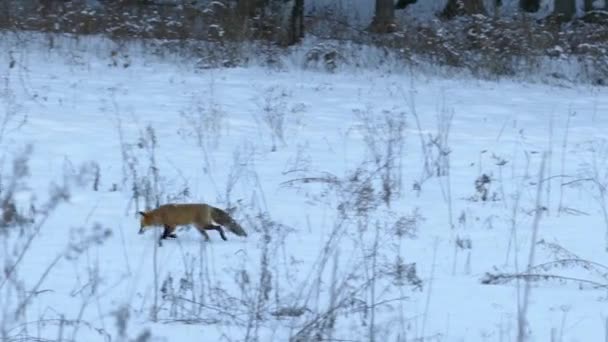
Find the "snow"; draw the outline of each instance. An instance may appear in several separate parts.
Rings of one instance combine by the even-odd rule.
[[[90,341],[121,340],[116,313],[129,312],[125,337],[135,338],[148,328],[154,340],[240,340],[251,339],[285,341],[338,301],[358,301],[338,311],[332,337],[337,340],[370,340],[370,309],[362,310],[359,301],[389,303],[375,307],[376,339],[404,341],[418,338],[446,341],[514,340],[517,335],[517,298],[525,283],[481,284],[487,274],[513,274],[527,269],[541,155],[549,151],[540,202],[545,208],[540,223],[534,265],[574,257],[607,266],[605,230],[598,183],[605,184],[608,88],[569,84],[554,85],[505,79],[491,82],[462,77],[440,77],[419,72],[352,69],[330,73],[293,66],[279,71],[257,66],[227,69],[197,69],[194,62],[149,55],[134,47],[113,57],[102,47],[65,38],[51,48],[35,42],[3,40],[1,66],[0,114],[12,114],[2,137],[2,188],[12,174],[12,161],[29,143],[32,147],[27,184],[17,190],[17,209],[26,212],[33,201],[39,210],[51,183],[69,185],[71,195],[45,221],[15,271],[24,292],[36,291],[24,315],[15,319],[13,312],[21,298],[11,281],[0,287],[3,331],[12,339],[22,335]],[[605,337],[606,289],[547,279],[532,283],[528,320],[531,340],[595,341]],[[137,211],[147,204],[133,201],[131,161],[140,181],[154,179],[149,160],[153,155],[160,179],[156,186],[160,201],[206,202],[219,207],[237,206],[235,217],[250,234],[246,239],[229,234],[226,242],[213,232],[208,243],[193,229],[178,231],[178,239],[165,241],[161,248],[155,247],[159,230],[140,235]],[[382,203],[369,210],[368,225],[361,231],[362,218],[350,212],[345,222],[337,209],[357,193],[336,191],[330,184],[289,182],[298,178],[336,176],[345,188],[357,167],[366,170],[377,195],[381,190],[371,151],[383,157],[388,139],[386,118],[407,122],[401,148],[392,166],[401,187],[389,206]],[[423,287],[395,284],[388,272],[378,272],[377,289],[355,292],[369,277],[373,260],[386,269],[400,256],[405,264],[414,263]],[[444,150],[449,158],[449,175],[425,177],[420,131],[430,155],[439,156],[436,144],[428,143],[453,114]],[[158,323],[152,322],[155,252],[158,265],[158,288],[171,275],[174,292],[189,299],[176,302],[159,297]],[[606,284],[606,275],[576,264],[548,269],[545,273]],[[16,226],[3,240],[2,264],[12,264],[23,241]],[[415,219],[415,237],[398,237],[390,227],[401,215]],[[474,183],[483,174],[490,176],[489,201],[479,201]],[[271,313],[290,307],[305,308],[299,318],[274,317]],[[257,303],[263,319],[255,321],[248,303]],[[35,286],[56,256],[59,260],[39,286]],[[95,164],[99,169],[99,189],[93,190]],[[271,288],[268,299],[261,299],[264,280]],[[573,254],[557,257],[554,243]],[[74,180],[80,169],[86,170],[80,181]],[[152,154],[150,131],[157,142]],[[516,236],[512,232],[514,205]]]

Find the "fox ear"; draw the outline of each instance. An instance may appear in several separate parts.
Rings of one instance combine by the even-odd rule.
[[[140,211],[138,212],[141,216],[145,217],[148,215],[144,212]]]

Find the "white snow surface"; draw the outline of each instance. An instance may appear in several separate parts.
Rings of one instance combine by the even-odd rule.
[[[483,81],[460,77],[438,77],[412,71],[342,70],[332,73],[292,66],[279,70],[257,67],[222,69],[195,69],[195,64],[134,51],[113,57],[101,48],[83,48],[69,39],[54,47],[3,42],[0,57],[0,115],[12,113],[1,138],[3,188],[12,173],[12,161],[31,143],[28,184],[17,191],[17,209],[27,212],[31,202],[44,203],[51,183],[70,185],[70,196],[43,224],[13,274],[26,294],[35,291],[24,314],[16,318],[13,310],[21,299],[10,280],[0,288],[4,335],[14,339],[24,335],[54,340],[100,341],[133,339],[148,328],[154,341],[236,341],[240,340],[287,341],[320,313],[328,311],[336,301],[376,303],[373,324],[368,310],[355,305],[338,312],[332,337],[337,341],[365,341],[369,340],[408,341],[418,338],[434,341],[509,341],[517,338],[518,296],[523,296],[525,281],[488,285],[481,282],[485,274],[526,272],[542,154],[548,154],[540,202],[543,207],[533,265],[573,258],[608,266],[601,191],[607,180],[608,87],[534,84],[513,80]],[[526,332],[532,341],[597,341],[606,337],[608,275],[577,264],[531,272],[572,278],[571,282],[545,278],[531,283]],[[141,235],[129,168],[123,157],[123,145],[139,176],[151,181],[149,142],[142,140],[152,130],[156,139],[155,162],[159,176],[160,202],[205,202],[219,207],[236,206],[235,217],[250,234],[245,239],[228,233],[225,242],[213,231],[208,243],[193,229],[177,230],[178,238],[155,248],[157,230]],[[337,237],[330,235],[341,219],[337,209],[343,199],[321,183],[287,183],[295,178],[331,175],[347,180],[358,167],[374,168],[369,141],[374,139],[379,153],[385,153],[385,118],[405,117],[403,149],[396,154],[394,166],[402,188],[392,201],[370,211],[369,224],[361,232],[361,220],[350,215]],[[414,263],[423,286],[397,285],[384,272],[374,292],[368,287],[356,298],[341,298],[369,279],[373,254],[386,268],[399,257],[406,263]],[[449,174],[425,179],[421,135],[429,152],[437,148],[429,139],[437,134],[443,118],[453,114],[445,153],[449,160]],[[263,262],[269,262],[271,288],[258,326],[247,325],[253,319],[244,302],[257,298]],[[11,253],[21,243],[18,226],[3,235],[2,265],[12,265],[18,257]],[[69,243],[100,232],[109,229],[111,236],[65,258]],[[398,237],[390,227],[398,216],[416,217],[416,237]],[[160,288],[170,274],[174,289],[198,304],[163,300]],[[95,192],[91,173],[80,183],[69,177],[93,162],[99,166],[99,188]],[[475,180],[484,173],[490,177],[488,202],[476,198]],[[302,317],[276,317],[270,313],[285,307],[305,307]],[[127,332],[121,337],[115,322],[120,307],[129,312]],[[262,212],[275,223],[267,245],[258,214]],[[153,323],[155,257],[158,264],[158,321]],[[284,119],[274,132],[265,118],[268,113]],[[60,323],[62,319],[86,322],[77,327]],[[321,261],[325,246],[331,246],[326,265]],[[382,127],[373,134],[366,127],[366,122]],[[470,248],[456,247],[462,241],[470,241]],[[56,256],[59,261],[42,277]],[[214,289],[224,290],[220,302]],[[563,247],[561,256],[551,246]]]

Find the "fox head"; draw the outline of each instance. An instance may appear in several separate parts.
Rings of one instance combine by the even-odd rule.
[[[153,216],[150,214],[140,211],[139,213],[141,216],[140,223],[140,227],[139,234],[143,234],[146,227],[154,225],[153,224]]]

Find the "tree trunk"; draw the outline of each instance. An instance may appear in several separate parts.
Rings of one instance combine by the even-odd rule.
[[[274,18],[280,27],[279,43],[285,46],[295,45],[295,44],[299,43],[304,36],[304,0],[272,0],[274,1],[272,5]]]
[[[304,0],[238,0],[236,10],[238,15],[244,23],[250,22],[247,24],[254,32],[254,36],[258,38],[269,39],[283,45],[293,45],[298,43],[304,36]]]
[[[540,8],[540,0],[520,0],[519,3],[519,7],[524,11],[532,13],[537,12]]]
[[[575,0],[554,0],[554,10],[553,14],[557,17],[558,21],[570,21],[576,13],[576,4]]]
[[[289,21],[288,36],[287,45],[293,45],[299,43],[304,36],[304,0],[295,0],[293,4]]]
[[[394,5],[393,0],[376,0],[375,7],[375,14],[369,29],[373,32],[378,33],[388,33],[396,31],[396,26],[394,12]]]
[[[395,9],[404,9],[411,4],[413,4],[417,2],[417,0],[398,0],[396,4],[395,5]]]
[[[604,7],[600,6],[601,2],[594,0],[584,0],[584,10],[585,12],[589,12],[595,10],[608,10],[608,0],[604,0]],[[597,3],[594,7],[594,2],[597,2]]]
[[[469,15],[476,14],[482,14],[486,15],[487,13],[484,6],[483,0],[449,0],[445,7],[440,16],[447,19],[451,19],[457,16]]]
[[[244,18],[250,18],[254,16],[259,10],[263,8],[268,4],[268,0],[238,0],[236,8],[239,15]]]
[[[593,2],[595,2],[592,0],[584,0],[584,10],[585,12],[589,12],[593,10],[594,10]]]

